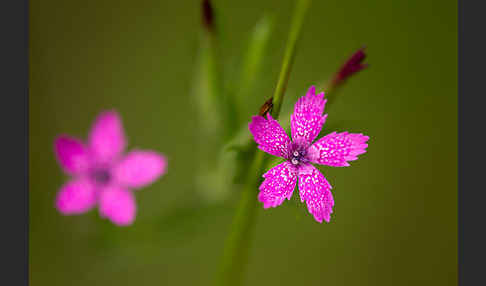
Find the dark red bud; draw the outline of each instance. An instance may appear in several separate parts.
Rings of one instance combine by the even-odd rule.
[[[214,15],[212,6],[209,0],[203,0],[202,3],[202,21],[204,26],[210,31],[212,31],[214,27]]]
[[[331,84],[335,87],[341,84],[351,76],[356,73],[368,67],[369,65],[363,62],[366,57],[365,51],[365,47],[363,47],[351,55],[348,59],[341,67],[335,75],[332,80]]]

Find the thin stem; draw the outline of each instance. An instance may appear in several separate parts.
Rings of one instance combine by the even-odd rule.
[[[329,81],[326,83],[321,87],[316,87],[318,88],[317,92],[325,92],[325,97],[327,100],[326,105],[326,109],[328,109],[330,105],[334,102],[335,96],[335,90],[336,92],[339,88],[331,83],[331,81]]]
[[[273,97],[273,109],[271,113],[274,118],[277,118],[280,112],[281,107],[286,88],[287,88],[288,81],[293,63],[297,41],[299,37],[305,14],[310,4],[310,0],[301,0],[297,2],[297,3],[289,36],[286,50],[284,56],[283,62],[280,73],[278,82]]]
[[[367,56],[365,52],[365,45],[352,54],[337,71],[329,81],[323,87],[325,92],[333,94],[351,77],[362,70],[367,68],[369,65],[363,62]],[[326,93],[326,97],[328,100],[326,107],[328,107],[333,101],[334,103],[335,95],[329,98]]]
[[[241,285],[244,274],[251,242],[251,236],[255,223],[257,212],[257,196],[258,184],[261,180],[262,172],[268,158],[262,151],[257,151],[248,173],[247,182],[242,192],[235,216],[225,245],[221,271],[217,283],[219,285]],[[295,50],[304,18],[306,12],[311,0],[297,0],[296,7],[292,22],[279,78],[273,98],[273,105],[272,114],[274,118],[278,118],[287,85],[295,54]]]
[[[214,8],[209,0],[203,0],[202,5],[203,23],[205,28],[204,33],[203,45],[206,53],[206,58],[205,65],[207,77],[208,92],[210,99],[210,101],[215,108],[209,112],[218,113],[218,122],[211,128],[223,130],[221,135],[223,140],[228,139],[237,125],[237,121],[238,115],[234,100],[225,92],[223,84],[223,67],[220,61],[221,56],[220,47],[221,33],[218,28],[215,17]],[[222,124],[222,128],[216,128],[217,124]]]
[[[236,127],[237,119],[238,116],[233,99],[226,94],[223,87],[223,76],[222,67],[220,61],[219,42],[216,34],[214,33],[208,33],[208,60],[207,62],[209,91],[217,108],[216,112],[220,112],[221,114],[223,125],[223,132],[222,136],[224,141],[228,138]]]

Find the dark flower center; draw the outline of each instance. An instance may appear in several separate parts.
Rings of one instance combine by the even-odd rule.
[[[92,177],[94,181],[101,185],[106,185],[110,182],[111,178],[111,174],[110,174],[109,170],[105,169],[95,169],[91,174]]]
[[[296,166],[302,163],[306,163],[309,161],[306,156],[306,152],[304,149],[300,148],[293,148],[293,150],[289,155],[289,156],[288,160],[295,166]]]

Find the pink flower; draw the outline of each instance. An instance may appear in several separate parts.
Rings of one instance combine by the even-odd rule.
[[[57,159],[64,172],[72,176],[71,180],[61,187],[56,199],[56,208],[64,215],[80,214],[88,211],[98,204],[100,215],[109,219],[117,225],[123,226],[132,224],[135,218],[136,206],[134,195],[131,189],[137,189],[149,185],[166,172],[167,164],[165,157],[153,151],[143,150],[134,150],[125,155],[121,155],[127,145],[120,117],[115,111],[105,111],[98,116],[91,130],[87,144],[85,144],[79,140],[66,135],[60,135],[55,141],[55,151]]]
[[[325,165],[336,167],[349,166],[348,161],[356,160],[357,156],[366,152],[368,137],[361,134],[344,132],[340,133],[333,132],[312,143],[319,134],[328,114],[322,116],[326,101],[323,93],[315,95],[315,87],[311,86],[306,95],[300,98],[295,105],[294,112],[291,116],[291,129],[292,141],[288,136],[278,122],[268,113],[266,119],[261,116],[253,116],[252,121],[249,125],[249,129],[258,145],[258,148],[272,155],[284,158],[286,161],[272,168],[263,175],[265,179],[259,188],[260,192],[258,196],[259,201],[263,203],[264,208],[275,207],[281,204],[286,199],[290,200],[298,178],[299,194],[302,202],[306,201],[308,210],[320,224],[324,220],[329,223],[334,201],[331,192],[331,186],[321,172],[310,163]]]

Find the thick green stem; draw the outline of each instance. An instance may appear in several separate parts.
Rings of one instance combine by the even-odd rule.
[[[260,77],[260,73],[262,68],[267,51],[267,46],[273,29],[274,17],[273,15],[266,15],[259,20],[259,21],[256,25],[251,35],[248,48],[242,67],[240,79],[235,98],[238,105],[241,108],[247,105],[248,98],[253,94],[255,94],[256,83]],[[246,112],[240,112],[239,123],[247,123],[248,117],[247,110],[243,109]]]
[[[259,177],[262,171],[266,155],[262,152],[257,152],[249,170],[249,179],[242,192],[240,200],[233,221],[232,227],[226,241],[221,268],[220,274],[218,278],[217,285],[241,285],[244,272],[248,257],[248,252],[250,248],[251,236],[257,213],[256,211],[257,203],[257,195],[256,191],[258,186]]]
[[[257,195],[258,185],[261,181],[261,176],[267,159],[265,154],[261,151],[257,151],[248,173],[247,181],[243,190],[241,196],[225,246],[223,256],[222,266],[217,282],[218,285],[241,285],[248,259],[248,254],[251,244],[251,235],[255,224],[257,205]],[[278,118],[288,81],[295,54],[295,49],[300,33],[305,14],[310,3],[310,0],[298,0],[291,25],[290,32],[278,81],[273,98],[273,108],[271,113],[274,118]]]

